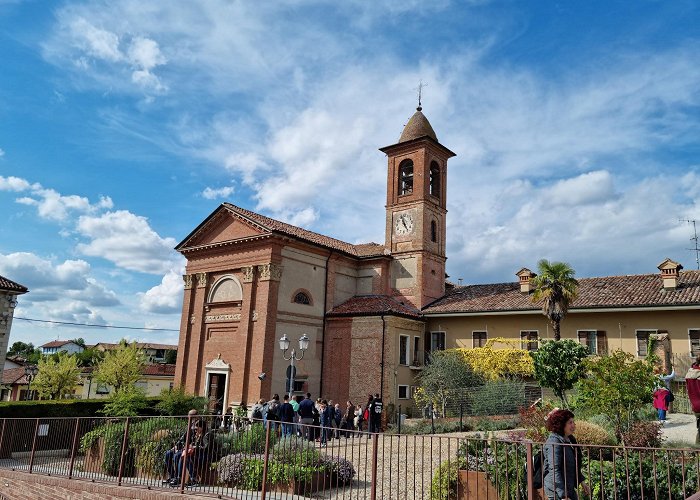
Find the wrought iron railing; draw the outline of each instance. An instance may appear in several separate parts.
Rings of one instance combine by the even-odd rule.
[[[590,499],[684,499],[700,491],[700,451],[692,449],[666,449],[533,443],[528,441],[487,439],[477,436],[400,435],[359,432],[351,429],[273,422],[239,420],[235,422],[208,416],[176,417],[1,419],[0,424],[0,468],[35,474],[48,474],[77,481],[89,481],[182,492],[191,496],[212,495],[222,498],[317,498],[422,499],[539,499],[538,486],[544,485],[543,498],[564,498],[590,491]]]

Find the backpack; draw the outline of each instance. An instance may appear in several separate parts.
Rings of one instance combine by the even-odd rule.
[[[533,477],[533,483],[534,489],[541,489],[543,486],[542,478],[543,480],[542,461],[542,453],[535,453],[533,459],[532,469]]]
[[[251,418],[254,419],[261,420],[263,419],[263,415],[261,409],[259,408],[255,408],[252,413]]]
[[[270,420],[278,420],[279,418],[279,408],[280,406],[278,402],[274,400],[272,400],[272,401],[268,403],[267,410],[267,419]]]
[[[382,412],[383,403],[380,401],[375,401],[374,406],[374,413],[377,414],[381,414]]]

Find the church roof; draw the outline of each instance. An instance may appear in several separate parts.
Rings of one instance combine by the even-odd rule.
[[[664,290],[661,274],[653,274],[617,276],[586,278],[579,279],[579,293],[569,310],[588,309],[666,307],[700,306],[700,271],[686,271],[679,273],[677,289],[673,290]],[[515,311],[539,311],[542,307],[531,302],[531,296],[520,291],[520,286],[517,282],[507,283],[456,286],[442,297],[423,309],[424,315],[451,313],[481,313]]]
[[[25,287],[0,275],[0,290],[13,292],[17,292],[21,294],[25,293],[29,290]]]
[[[384,295],[365,295],[361,296],[355,296],[335,307],[327,315],[333,317],[371,316],[386,315],[391,315],[400,316],[418,319],[422,317],[421,312],[410,304],[403,303],[398,301],[392,297]]]
[[[230,203],[223,203],[222,206],[229,210],[245,217],[271,232],[276,232],[328,248],[340,251],[355,257],[364,258],[387,255],[388,251],[383,245],[372,242],[360,244],[353,244],[298,227],[239,207]]]
[[[418,106],[417,110],[405,126],[398,142],[401,143],[428,136],[435,141],[439,142],[433,129],[427,118],[422,112],[422,108]]]

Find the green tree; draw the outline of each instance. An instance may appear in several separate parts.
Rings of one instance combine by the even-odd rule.
[[[79,381],[79,370],[76,357],[63,353],[58,354],[57,359],[50,357],[40,359],[38,363],[38,373],[32,384],[32,388],[36,390],[42,399],[60,399],[71,393]]]
[[[636,360],[633,355],[618,349],[607,356],[596,358],[589,358],[586,362],[587,377],[581,379],[577,385],[578,391],[578,404],[585,406],[607,416],[614,426],[616,436],[622,441],[624,432],[628,430],[634,421],[635,412],[652,402],[657,380],[653,372],[653,365],[645,360]]]
[[[33,353],[34,349],[34,345],[31,343],[25,343],[21,341],[15,341],[11,346],[7,353],[9,356],[13,356],[17,355],[25,357],[29,354]]]
[[[566,396],[566,391],[572,389],[585,372],[585,361],[588,357],[589,351],[587,347],[573,340],[567,339],[558,341],[545,341],[538,350],[531,353],[534,363],[535,378],[541,386],[552,389],[556,396],[560,398],[563,406],[569,406]]]
[[[155,407],[161,414],[175,416],[186,415],[192,409],[197,409],[201,413],[206,406],[208,402],[207,398],[201,396],[197,396],[193,394],[188,394],[182,386],[177,386],[171,389],[164,389],[160,395],[161,401]]]
[[[560,262],[550,262],[544,258],[538,262],[538,275],[533,278],[534,292],[531,299],[535,303],[543,300],[542,309],[543,313],[550,321],[553,327],[555,340],[560,340],[560,323],[567,313],[569,307],[576,297],[578,292],[578,281],[574,278],[575,272],[568,264]]]
[[[98,349],[92,348],[88,348],[74,355],[78,358],[78,363],[80,367],[94,366],[100,363],[104,357],[104,352]]]
[[[174,364],[176,363],[177,355],[177,350],[167,350],[165,354],[165,360],[164,360],[166,364]]]
[[[432,404],[441,408],[443,417],[445,417],[447,401],[459,390],[484,384],[483,377],[474,372],[470,366],[457,351],[439,351],[432,354],[430,360],[421,374],[419,381],[419,390],[416,396],[416,402],[420,405]]]
[[[73,341],[74,343],[84,348],[86,347],[86,345],[84,339],[81,337],[71,340]]]
[[[137,348],[135,343],[129,344],[123,339],[117,348],[106,352],[103,359],[97,365],[94,374],[95,378],[98,382],[114,387],[114,392],[118,392],[125,388],[132,386],[142,377],[142,371],[146,361],[146,357],[142,350]]]
[[[132,386],[129,386],[113,392],[110,396],[109,400],[100,412],[107,416],[114,417],[122,417],[135,416],[139,415],[141,411],[148,406],[144,389]]]

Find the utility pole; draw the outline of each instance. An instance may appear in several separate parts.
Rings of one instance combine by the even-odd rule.
[[[700,269],[700,249],[698,236],[697,229],[697,221],[693,219],[679,219],[680,222],[686,222],[693,225],[693,235],[690,239],[693,243],[693,248],[686,249],[695,252],[696,260],[696,266],[699,271]]]

